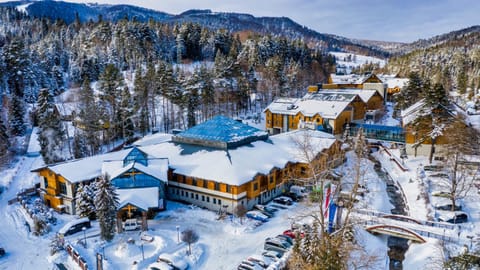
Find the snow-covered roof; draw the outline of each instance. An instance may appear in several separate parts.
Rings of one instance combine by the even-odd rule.
[[[333,84],[362,84],[374,74],[359,75],[357,74],[340,75],[334,74],[330,74],[331,79]]]
[[[228,148],[235,147],[258,140],[263,140],[268,138],[268,133],[230,118],[223,116],[216,116],[209,120],[177,134],[172,137],[172,141],[176,142],[194,144],[213,147]]]
[[[404,126],[409,124],[410,123],[418,117],[420,112],[422,111],[424,113],[429,113],[429,108],[426,108],[425,104],[424,99],[421,100],[415,103],[406,109],[401,111],[401,115],[403,123]]]
[[[329,89],[320,89],[318,93],[323,93],[327,94],[328,93],[335,94],[339,94],[358,95],[366,104],[377,92],[377,90],[362,89],[352,88],[347,88],[345,89],[337,89],[333,90]]]
[[[156,144],[161,143],[168,141],[170,141],[172,136],[171,134],[161,133],[157,133],[147,136],[146,136],[134,142],[133,145],[138,146],[143,146]]]
[[[260,173],[267,174],[274,168],[282,168],[289,162],[305,162],[306,160],[300,155],[300,151],[293,141],[296,138],[300,138],[306,134],[308,135],[312,145],[313,151],[320,152],[331,147],[335,141],[333,135],[318,131],[311,131],[297,130],[290,132],[284,133],[269,137],[269,140],[265,141],[261,140],[252,142],[250,145],[227,150],[208,148],[183,144],[179,144],[171,142],[159,144],[141,148],[141,150],[150,155],[161,155],[167,157],[170,163],[170,167],[174,169],[176,173],[180,174],[224,183],[232,185],[241,185],[251,180],[256,175]]]
[[[75,183],[93,179],[100,176],[102,172],[102,165],[103,161],[108,160],[118,160],[122,159],[129,153],[131,149],[114,152],[70,161],[68,161],[54,165],[48,166],[48,168],[56,174],[62,176],[70,182]],[[37,169],[33,171],[40,170]]]
[[[393,88],[397,87],[402,88],[406,86],[409,81],[409,79],[407,78],[393,78],[383,81],[387,84],[388,88]]]
[[[118,209],[122,208],[128,204],[131,204],[140,208],[144,210],[148,210],[150,208],[154,208],[159,206],[159,192],[158,187],[150,187],[146,188],[124,189],[116,189],[118,195],[119,201]]]
[[[355,98],[358,95],[354,93],[343,93],[340,91],[321,91],[307,94],[301,99],[284,99],[286,98],[277,99],[270,104],[265,110],[269,110],[273,113],[285,114],[290,115],[295,115],[300,112],[305,116],[311,117],[318,113],[323,118],[334,119],[340,115]]]
[[[164,182],[168,182],[168,159],[164,158],[148,158],[148,166],[144,166],[144,165],[138,162],[133,162],[124,167],[123,168],[124,163],[123,160],[110,160],[102,162],[102,175],[107,173],[110,177],[110,179],[113,179],[133,168],[144,173],[154,177]]]

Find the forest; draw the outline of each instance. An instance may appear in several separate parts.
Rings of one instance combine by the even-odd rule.
[[[162,23],[152,20],[144,22],[126,18],[114,23],[100,18],[82,23],[78,16],[69,25],[63,21],[29,17],[13,8],[1,8],[0,13],[0,95],[2,106],[0,117],[0,156],[5,158],[25,150],[24,139],[33,127],[37,127],[42,156],[47,164],[64,160],[62,149],[69,149],[70,158],[79,158],[100,153],[103,146],[116,142],[127,143],[136,137],[153,132],[170,132],[174,129],[185,129],[216,115],[236,116],[254,108],[263,108],[277,96],[301,96],[308,85],[325,81],[329,73],[335,71],[335,58],[318,49],[313,49],[300,39],[291,39],[277,35],[261,35],[251,31],[235,32],[225,29],[212,30],[190,22],[172,24]],[[69,119],[59,111],[59,103],[68,102],[74,104],[74,115]],[[65,120],[72,121],[74,134],[67,134]],[[66,92],[72,93],[68,101],[58,98]]]

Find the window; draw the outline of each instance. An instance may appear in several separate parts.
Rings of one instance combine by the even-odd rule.
[[[254,183],[253,190],[258,190],[258,183]]]
[[[194,198],[194,194],[192,193],[189,194],[192,196],[189,196],[193,199]]]
[[[42,177],[44,182],[45,188],[48,188],[48,181],[46,177]]]
[[[193,186],[197,186],[197,180],[193,178],[192,179],[192,184]]]
[[[269,178],[269,182],[271,185],[274,181],[274,177],[270,175]]]
[[[206,198],[207,203],[211,202],[210,201],[208,195]]]
[[[182,189],[181,194],[181,196],[184,196],[184,191]]]
[[[205,201],[205,196],[203,194],[201,197],[202,202],[203,201]]]
[[[231,186],[227,184],[226,187],[226,192],[229,193],[231,192]]]
[[[137,148],[133,148],[130,152],[125,158],[123,162],[123,165],[124,167],[133,162],[137,162],[145,166],[148,166],[147,161],[147,155],[141,151]]]
[[[204,180],[203,181],[203,186],[204,188],[208,188],[208,181]]]
[[[188,192],[185,192],[185,196],[188,197],[189,193],[188,195]]]
[[[199,198],[198,194],[195,194],[195,199],[198,200]]]
[[[216,198],[213,198],[213,204],[216,204]]]
[[[220,186],[218,182],[215,182],[215,190],[218,190],[216,191],[220,190]]]
[[[59,185],[60,193],[66,195],[67,193],[66,185],[65,183],[61,183],[60,181]]]
[[[221,201],[222,200],[218,199],[218,204],[221,205]]]

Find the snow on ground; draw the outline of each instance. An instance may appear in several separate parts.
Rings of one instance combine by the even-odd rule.
[[[386,60],[374,57],[354,54],[355,53],[335,52],[329,52],[329,54],[334,55],[336,59],[337,69],[337,70],[342,69],[344,69],[345,73],[346,74],[350,74],[353,68],[354,68],[358,67],[367,63],[378,63],[381,67],[385,66],[386,62]]]

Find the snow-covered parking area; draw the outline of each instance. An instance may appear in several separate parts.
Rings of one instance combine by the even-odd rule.
[[[93,221],[93,227],[87,235],[87,250],[81,244],[84,236],[81,232],[67,238],[83,258],[87,261],[88,265],[96,265],[96,253],[104,254],[106,258],[103,265],[105,269],[147,269],[148,265],[156,261],[159,255],[163,253],[172,254],[185,260],[189,265],[189,269],[235,269],[241,261],[253,254],[262,254],[264,241],[268,237],[275,236],[290,228],[292,222],[296,217],[297,213],[304,213],[306,208],[300,203],[296,203],[288,208],[277,211],[274,217],[270,218],[268,222],[260,224],[256,221],[246,218],[241,222],[239,218],[232,218],[228,217],[222,220],[218,220],[218,213],[196,207],[168,201],[168,210],[160,213],[152,220],[148,220],[149,230],[142,233],[138,230],[117,234],[112,242],[104,244],[94,235],[96,225]],[[187,229],[193,229],[199,236],[198,242],[192,245],[192,254],[187,256],[188,244],[181,242],[181,232]],[[63,255],[57,255],[53,260],[63,261],[67,266],[76,269],[74,262]],[[142,241],[142,235],[145,240],[152,240],[147,238],[153,237],[153,242]]]

